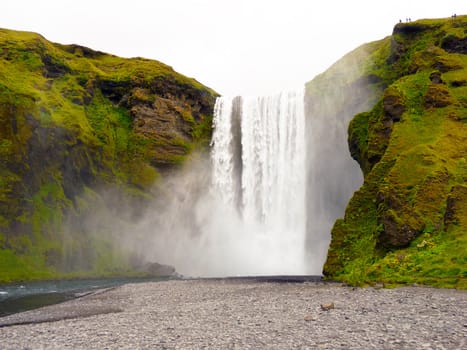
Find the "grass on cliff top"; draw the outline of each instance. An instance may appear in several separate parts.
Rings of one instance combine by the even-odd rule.
[[[176,83],[192,87],[199,90],[204,90],[213,95],[217,93],[192,78],[187,77],[174,71],[172,67],[156,60],[141,58],[124,58],[101,52],[77,45],[68,45],[56,44],[48,41],[42,36],[36,33],[10,30],[0,28],[0,47],[3,51],[0,56],[9,61],[14,61],[15,65],[22,62],[28,71],[42,68],[41,54],[49,57],[52,63],[68,68],[74,72],[80,72],[90,75],[106,77],[116,81],[126,81],[135,80],[139,82],[144,81],[151,81],[157,78],[170,78]]]
[[[132,169],[121,169],[114,174],[124,175],[129,171],[132,182],[145,187],[158,177],[157,171],[142,162],[151,155],[148,149],[150,142],[132,132],[131,119],[128,112],[123,108],[116,107],[101,95],[98,86],[100,79],[116,83],[148,85],[159,79],[164,79],[159,83],[162,87],[173,84],[204,91],[211,95],[216,93],[193,79],[177,73],[169,66],[157,61],[140,58],[126,59],[96,51],[76,45],[64,45],[51,43],[38,34],[0,29],[0,103],[22,109],[27,103],[27,113],[39,120],[42,126],[47,127],[59,126],[75,131],[79,139],[94,148],[103,146],[104,152],[103,162],[109,167],[113,167],[111,163],[115,161],[121,166],[128,165]],[[195,143],[206,143],[210,130],[210,118],[203,116],[200,122],[196,124],[191,114],[187,117],[193,125],[193,138]],[[193,147],[186,142],[182,146]],[[55,74],[51,79],[46,74]],[[5,137],[0,130],[0,137]]]

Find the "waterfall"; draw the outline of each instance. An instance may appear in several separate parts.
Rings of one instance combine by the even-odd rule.
[[[250,252],[257,257],[248,256],[244,258],[256,261],[249,272],[244,270],[243,274],[307,274],[305,258],[306,220],[306,156],[304,102],[304,91],[299,92],[286,92],[267,97],[239,97],[233,98],[221,97],[217,99],[214,112],[214,129],[211,154],[212,170],[212,189],[224,205],[237,213],[242,233],[238,232],[239,239],[245,248],[243,254]]]
[[[305,96],[304,91],[283,93],[267,97],[219,97],[215,105],[210,155],[200,154],[194,155],[179,172],[171,174],[159,187],[164,191],[153,208],[157,215],[150,214],[132,231],[134,236],[146,237],[137,252],[149,260],[172,265],[183,275],[209,277],[259,275],[320,275],[326,256],[332,226],[337,218],[342,217],[346,204],[353,193],[363,181],[358,164],[351,159],[346,141],[348,122],[353,115],[370,107],[365,102],[343,109],[342,90],[328,90],[324,96]]]

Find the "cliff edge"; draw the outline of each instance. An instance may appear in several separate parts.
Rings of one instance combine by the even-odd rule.
[[[390,284],[420,283],[439,286],[467,288],[467,184],[467,125],[467,15],[448,19],[428,20],[397,24],[391,36],[377,43],[372,43],[365,46],[371,53],[364,59],[362,74],[368,81],[367,87],[374,86],[377,100],[371,109],[354,116],[348,130],[348,142],[352,157],[358,161],[364,175],[364,184],[352,197],[346,209],[344,218],[337,220],[332,230],[332,237],[323,273],[330,278],[342,280],[354,284],[368,284],[379,282]]]

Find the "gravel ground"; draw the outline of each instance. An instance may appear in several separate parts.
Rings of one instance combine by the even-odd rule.
[[[334,283],[273,283],[242,280],[188,280],[132,284],[101,291],[67,302],[23,313],[0,318],[0,349],[361,349],[467,349],[467,292],[420,287],[409,287],[393,289],[353,288]]]

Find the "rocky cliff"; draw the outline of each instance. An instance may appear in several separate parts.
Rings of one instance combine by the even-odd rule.
[[[100,199],[100,195],[94,190],[108,187],[117,188],[120,195],[133,197],[143,201],[149,189],[158,178],[177,166],[195,149],[206,146],[210,139],[212,112],[216,94],[196,81],[176,73],[172,68],[159,62],[142,58],[124,59],[76,45],[61,45],[49,42],[38,34],[0,29],[0,281],[37,278],[48,278],[69,273],[100,274],[128,268],[128,263],[118,256],[110,256],[109,242],[88,237],[80,226],[80,219],[90,208],[89,203]],[[73,232],[65,235],[62,228],[65,221],[72,221]]]
[[[133,259],[113,245],[112,232],[98,222],[88,222],[103,215],[88,215],[107,206],[95,203],[125,203],[125,208],[102,213],[109,218],[125,215],[126,222],[137,217],[158,180],[180,165],[194,150],[207,146],[210,139],[212,114],[216,93],[159,62],[140,58],[124,59],[79,46],[53,44],[37,34],[0,29],[0,281],[128,273],[135,265]],[[357,48],[307,85],[306,104],[307,114],[315,118],[308,123],[310,156],[322,159],[320,170],[307,169],[309,182],[314,183],[326,176],[327,186],[317,186],[307,195],[326,199],[314,207],[309,206],[308,212],[322,211],[332,216],[345,211],[345,216],[335,222],[324,271],[325,276],[354,284],[389,283],[418,283],[466,288],[467,267],[467,168],[465,156],[467,152],[467,15],[443,20],[426,20],[396,25],[392,36]],[[336,175],[336,169],[351,169],[348,157],[333,153],[334,140],[344,140],[348,121],[348,149],[361,168],[364,183],[347,204],[346,200],[362,179],[353,170]],[[309,220],[307,227],[312,236],[328,234],[327,224]],[[341,124],[333,136],[326,130],[316,128],[319,119]],[[308,241],[308,246],[313,248],[318,242]]]
[[[393,283],[419,283],[467,288],[467,206],[467,168],[465,156],[467,152],[467,15],[449,19],[429,20],[397,24],[392,35],[382,41],[365,45],[358,50],[368,53],[359,61],[360,77],[352,81],[359,81],[372,98],[376,98],[371,108],[354,116],[347,131],[351,155],[359,163],[364,175],[364,184],[353,196],[346,209],[344,218],[337,221],[332,230],[332,238],[324,270],[326,276],[357,284],[378,282]],[[350,100],[351,104],[360,99],[358,89]],[[340,64],[345,65],[349,59],[347,55]]]

